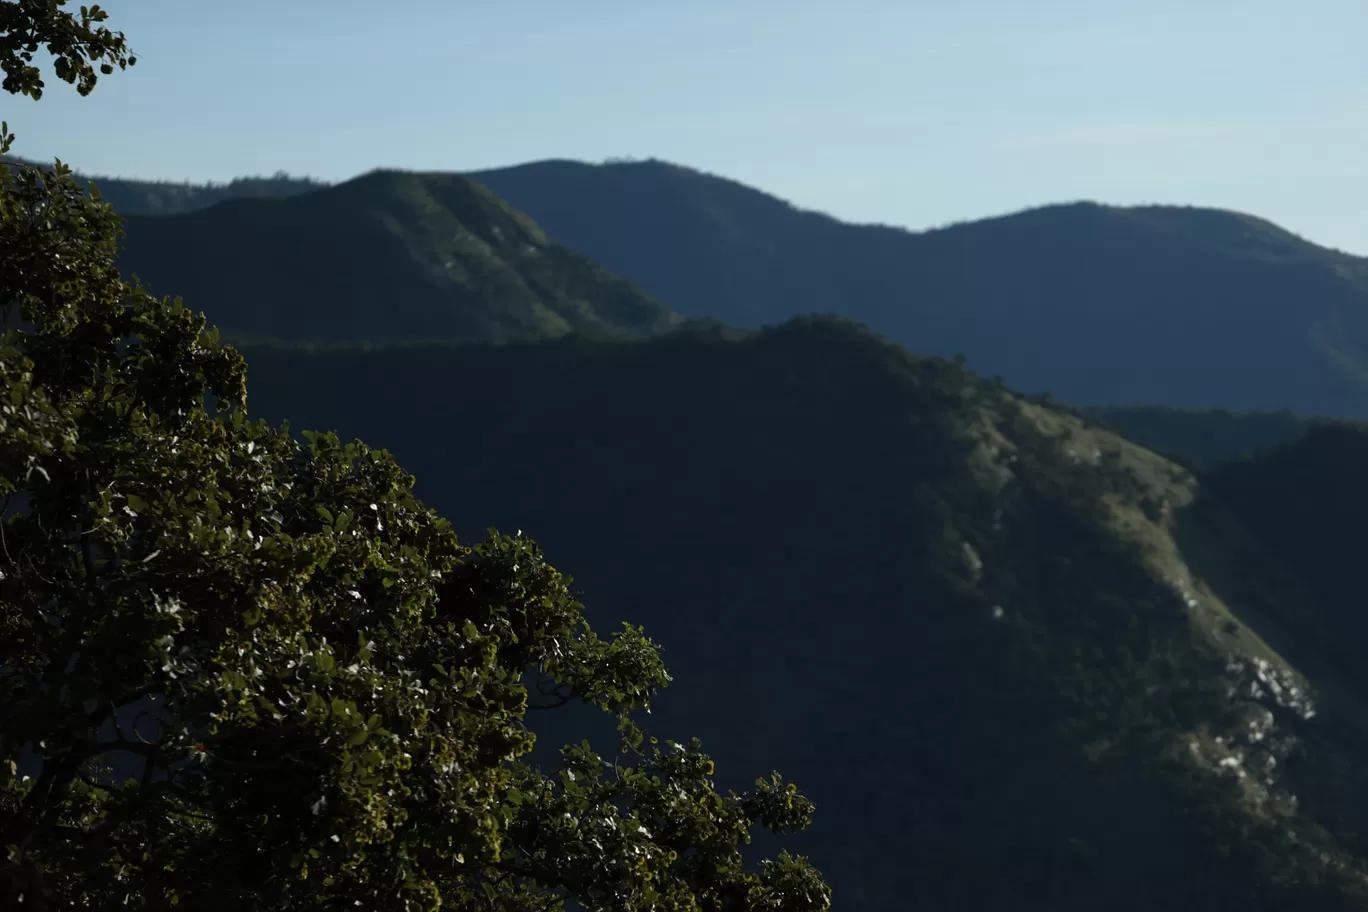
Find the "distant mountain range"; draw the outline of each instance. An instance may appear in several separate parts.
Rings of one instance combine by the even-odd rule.
[[[212,188],[100,179],[101,190],[125,215],[199,211],[167,221],[130,217],[126,264],[159,287],[191,294],[213,316],[231,299],[233,320],[256,299],[252,329],[293,340],[305,336],[358,338],[353,328],[383,308],[399,312],[385,330],[436,336],[488,333],[513,337],[569,331],[649,331],[671,323],[646,297],[682,315],[753,329],[804,313],[834,313],[855,319],[922,354],[966,356],[969,366],[1021,389],[1080,404],[1160,404],[1179,407],[1278,410],[1368,418],[1368,260],[1316,246],[1258,218],[1231,212],[1177,207],[1118,208],[1085,203],[1055,206],[918,233],[882,226],[852,225],[806,210],[731,180],[657,161],[604,164],[548,161],[470,175],[544,229],[533,244],[559,242],[639,287],[613,293],[630,314],[587,313],[582,290],[565,289],[571,299],[545,303],[517,241],[482,240],[507,260],[494,274],[444,275],[456,231],[470,242],[499,203],[489,196],[471,209],[455,204],[453,175],[375,173],[329,189],[298,178],[260,179]],[[457,325],[445,322],[457,297],[487,293],[511,280],[516,311]],[[535,233],[527,222],[504,214],[503,227]],[[242,196],[295,197],[248,203]]]
[[[1271,409],[1368,418],[1368,261],[1313,245],[1261,219],[1226,211],[1171,207],[1120,208],[1084,203],[1055,206],[918,233],[888,227],[853,225],[800,209],[737,182],[656,161],[602,165],[549,161],[471,175],[540,223],[549,235],[623,275],[686,316],[709,316],[737,326],[755,327],[807,312],[833,312],[858,320],[918,353],[946,356],[962,353],[979,373],[1001,375],[1014,387],[1081,404],[1160,403],[1173,406]]]

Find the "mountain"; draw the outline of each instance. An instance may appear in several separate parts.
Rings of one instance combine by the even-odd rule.
[[[1156,404],[1178,408],[1281,411],[1368,419],[1368,260],[1321,248],[1252,215],[1197,208],[1060,205],[918,233],[885,226],[853,225],[806,210],[734,181],[658,161],[603,164],[547,161],[470,175],[563,243],[687,316],[754,328],[812,312],[835,312],[863,322],[920,353],[965,356],[976,371],[1003,376],[1013,387],[1088,405]],[[443,236],[466,216],[433,223],[429,189],[373,186],[386,180],[373,174],[356,179],[375,196],[351,210],[365,194],[281,175],[215,186],[98,179],[102,192],[130,220],[128,264],[161,287],[188,292],[214,315],[222,290],[205,276],[231,276],[232,294],[264,299],[248,334],[306,338],[312,327],[268,328],[298,307],[274,292],[282,284],[304,298],[321,260],[340,266],[325,276],[340,309],[315,322],[322,340],[368,338],[360,329],[335,330],[373,311],[378,297],[402,312],[405,333],[513,338],[566,331],[557,319],[543,319],[521,290],[523,314],[453,328],[443,318],[451,282],[441,275]],[[563,320],[586,333],[624,322],[610,317]],[[296,216],[314,197],[339,204],[326,215]],[[449,175],[421,174],[391,180],[434,185],[455,180]],[[292,219],[288,238],[279,236],[272,200]],[[299,245],[323,254],[283,266]],[[638,332],[653,319],[638,314],[625,332]],[[150,213],[180,213],[165,224],[142,216]]]
[[[724,788],[780,768],[818,804],[817,824],[794,841],[829,875],[838,910],[1367,910],[1368,676],[1362,672],[1352,517],[1368,506],[1359,476],[1368,437],[1348,426],[1325,425],[1236,466],[1194,473],[1078,415],[978,378],[954,361],[918,357],[842,319],[804,318],[757,333],[691,326],[631,345],[574,338],[497,346],[437,344],[247,348],[253,413],[387,446],[417,478],[417,493],[472,537],[490,525],[527,531],[582,588],[591,620],[600,631],[628,618],[657,639],[676,682],[645,721],[665,738],[697,733],[717,760]],[[1305,478],[1328,509],[1344,493],[1332,525],[1296,494]],[[579,735],[543,727],[548,745]]]
[[[388,446],[418,479],[418,493],[473,538],[489,525],[529,531],[578,582],[600,631],[631,619],[659,640],[677,683],[646,721],[664,737],[700,734],[730,786],[779,768],[819,804],[818,824],[795,841],[830,877],[839,910],[1368,910],[1368,689],[1355,548],[1368,493],[1358,474],[1368,449],[1364,427],[1281,412],[1251,416],[1163,409],[1072,410],[977,377],[958,361],[920,357],[841,318],[802,318],[757,332],[687,322],[631,285],[548,240],[535,223],[481,185],[459,177],[378,172],[341,185],[276,199],[230,199],[191,213],[131,217],[123,266],[186,298],[245,344],[255,414]],[[755,288],[748,322],[778,321],[773,287],[801,297],[845,282],[867,292],[888,264],[941,294],[969,292],[966,315],[941,302],[939,332],[972,332],[987,303],[1028,368],[1109,383],[1087,341],[1107,312],[1082,306],[1095,283],[1133,343],[1169,345],[1126,383],[1210,380],[1193,402],[1234,379],[1163,355],[1221,316],[1192,290],[1245,289],[1246,344],[1278,314],[1271,291],[1316,288],[1328,271],[1352,289],[1356,265],[1256,222],[1231,230],[1229,213],[1063,207],[920,235],[880,228],[857,229],[771,201],[771,222],[827,226],[828,249],[801,232],[761,234],[757,215],[715,207],[694,239],[663,215],[638,245],[672,270],[686,253],[704,283]],[[1286,325],[1258,363],[1236,344],[1227,367],[1239,377],[1301,365],[1276,376],[1300,395],[1322,380]],[[1162,283],[1135,263],[1182,273],[1169,336],[1127,309]],[[1051,324],[1078,343],[1072,364],[1048,363],[1026,330]],[[534,720],[544,752],[580,732]],[[1314,295],[1301,315],[1355,314],[1350,293],[1342,313]],[[948,351],[928,329],[916,349]],[[732,250],[748,245],[769,276]],[[820,308],[871,300],[848,292]],[[940,244],[903,256],[908,240]]]
[[[1368,480],[1361,469],[1368,463],[1368,425],[1353,423],[1324,423],[1312,427],[1297,439],[1215,466],[1206,475],[1209,488],[1224,503],[1234,506],[1241,521],[1278,560],[1273,572],[1253,561],[1241,568],[1247,575],[1239,583],[1266,604],[1276,602],[1279,591],[1276,575],[1288,568],[1307,586],[1307,594],[1293,611],[1264,610],[1287,628],[1287,636],[1317,660],[1330,663],[1360,692],[1368,691],[1368,665],[1362,660],[1368,649],[1368,618],[1362,610],[1362,584],[1359,575],[1363,517],[1368,514]]]
[[[1014,387],[1080,404],[1127,405],[1140,403],[1243,411],[1288,409],[1303,413],[1368,418],[1368,260],[1319,247],[1256,217],[1225,211],[1157,206],[1125,208],[1083,203],[1053,206],[918,233],[884,226],[848,224],[808,211],[736,182],[660,161],[592,165],[567,161],[547,161],[470,175],[540,223],[552,238],[594,259],[684,314],[752,328],[809,312],[834,312],[858,320],[919,353],[944,356],[963,354],[979,373],[1001,375]]]
[[[158,292],[182,294],[232,338],[330,343],[425,338],[494,341],[554,337],[572,332],[595,337],[627,338],[658,333],[679,324],[682,318],[629,283],[549,240],[535,223],[477,184],[459,176],[377,171],[336,186],[286,198],[229,199],[204,210],[169,216],[128,216],[120,265],[125,274],[136,274]]]
[[[1118,406],[1114,407],[1087,407],[1077,410],[1080,415],[1189,467],[1205,469],[1248,456],[1265,449],[1299,440],[1312,430],[1328,426],[1349,427],[1355,423],[1328,418],[1301,416],[1286,410],[1243,413],[1234,413],[1224,409],[1178,409],[1161,406]]]
[[[238,177],[227,183],[197,183],[159,180],[155,181],[77,174],[88,187],[93,183],[98,187],[103,201],[110,203],[120,215],[157,214],[174,214],[204,209],[224,200],[245,197],[280,197],[296,195],[329,186],[326,182],[306,177],[293,177],[281,171],[272,176]],[[45,167],[50,163],[0,155],[0,163]]]

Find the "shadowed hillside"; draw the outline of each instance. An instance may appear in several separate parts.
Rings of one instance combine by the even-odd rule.
[[[577,334],[593,337],[647,336],[678,324],[681,318],[630,283],[550,241],[532,221],[480,186],[458,176],[375,172],[337,186],[286,198],[237,198],[200,211],[171,216],[129,216],[120,264],[125,274],[136,274],[155,290],[183,295],[232,338],[339,342],[425,338],[500,341]]]
[[[802,210],[743,184],[658,161],[597,166],[565,161],[547,161],[471,175],[539,222],[552,237],[633,281],[680,312],[753,328],[807,312],[835,312],[859,320],[919,353],[947,356],[962,352],[981,374],[1000,374],[1015,387],[1082,404],[1152,403],[1196,408],[1275,409],[1349,417],[1368,417],[1368,261],[1315,246],[1261,219],[1232,212],[1176,207],[1118,208],[1085,203],[1052,206],[922,233],[878,226],[852,225]]]
[[[782,767],[818,805],[817,825],[793,841],[830,877],[841,910],[1368,909],[1362,846],[1364,691],[1339,661],[1285,622],[1309,605],[1329,611],[1301,565],[1245,527],[1230,484],[1214,492],[1181,467],[1064,411],[1026,401],[945,361],[917,358],[840,320],[804,319],[758,334],[693,329],[643,343],[556,342],[499,346],[416,345],[309,352],[280,346],[248,350],[254,413],[388,446],[418,479],[417,492],[470,536],[490,525],[527,531],[577,579],[597,628],[630,616],[658,640],[679,687],[657,703],[649,724],[663,736],[697,731],[722,770]],[[1258,592],[1237,585],[1250,559],[1278,579]]]
[[[1199,410],[1153,406],[1084,407],[1078,413],[1134,441],[1191,467],[1206,468],[1252,454],[1261,449],[1295,441],[1314,428],[1345,423],[1334,419],[1301,416],[1288,411],[1236,413],[1223,409]]]
[[[1364,517],[1368,515],[1368,478],[1362,469],[1368,464],[1368,425],[1345,423],[1316,425],[1299,438],[1217,466],[1207,473],[1208,490],[1227,508],[1232,510],[1268,552],[1277,554],[1280,565],[1291,567],[1316,595],[1282,621],[1316,646],[1316,651],[1368,693],[1368,615],[1364,610],[1362,586],[1358,576],[1364,536]],[[1262,579],[1255,574],[1248,585],[1259,585]]]

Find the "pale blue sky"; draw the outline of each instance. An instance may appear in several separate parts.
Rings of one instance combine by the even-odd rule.
[[[39,103],[5,97],[1,111],[19,137],[19,155],[62,158],[85,171],[151,178],[215,180],[280,170],[337,180],[379,166],[459,171],[550,158],[659,157],[723,174],[844,219],[926,227],[1057,201],[1192,203],[1261,214],[1319,243],[1368,255],[1368,1],[1336,0],[769,0],[105,0],[112,26],[124,30],[141,60],[135,69],[108,79],[86,100],[60,85]]]

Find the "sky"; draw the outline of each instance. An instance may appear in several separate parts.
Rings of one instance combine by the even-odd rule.
[[[376,167],[463,171],[551,158],[655,157],[724,175],[841,219],[922,229],[1054,202],[1156,203],[1213,206],[1258,214],[1320,244],[1368,256],[1368,53],[1366,0],[837,0],[385,0],[105,0],[110,26],[124,32],[139,59],[136,67],[105,79],[87,99],[52,78],[42,102],[0,97],[20,156],[63,160],[86,173],[205,182],[280,171],[339,181]]]

